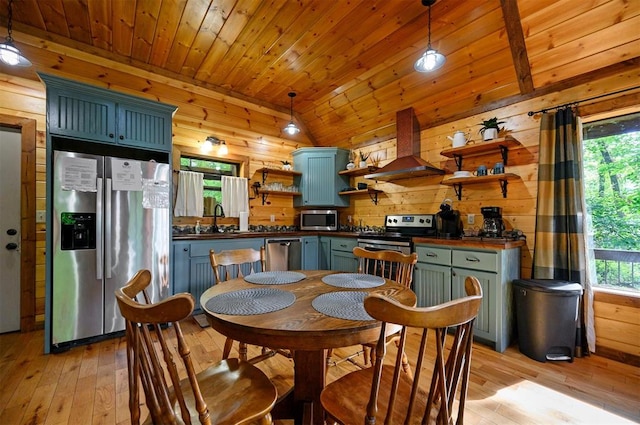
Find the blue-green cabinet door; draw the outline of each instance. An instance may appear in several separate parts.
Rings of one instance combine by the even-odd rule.
[[[115,102],[99,98],[88,93],[86,94],[70,90],[63,90],[56,88],[49,88],[47,92],[48,115],[49,121],[49,133],[76,138],[86,139],[108,143],[116,143],[116,106]]]
[[[350,252],[345,251],[341,251],[331,250],[331,270],[338,271],[354,273],[358,272],[358,262],[356,257]]]
[[[497,296],[495,288],[497,287],[497,274],[493,273],[475,270],[470,270],[458,268],[452,268],[452,284],[451,282],[452,299],[456,299],[465,296],[465,292],[464,283],[467,276],[474,276],[479,280],[483,293],[483,297],[479,313],[474,323],[474,336],[487,340],[491,342],[496,342],[497,332],[497,307],[495,297]]]
[[[418,307],[427,307],[437,305],[445,302],[451,300],[451,270],[450,266],[445,266],[420,262],[418,262],[414,269],[413,289],[416,294]]]
[[[190,253],[190,243],[185,241],[186,242],[173,242],[173,260],[172,283],[172,294],[185,292],[189,292],[190,283],[189,279],[190,273],[189,267]]]
[[[201,257],[192,257],[190,260],[190,272],[189,291],[195,299],[195,306],[194,310],[200,310],[200,298],[207,289],[214,285],[214,276],[210,261],[208,256],[204,257],[200,256]]]
[[[319,267],[319,237],[315,236],[306,236],[301,238],[302,240],[302,266],[303,270],[317,270]]]
[[[319,237],[319,252],[318,265],[318,269],[323,270],[330,270],[330,255],[331,251],[330,244],[331,239],[327,237]]]
[[[171,135],[172,117],[171,112],[158,108],[157,110],[150,104],[139,105],[132,103],[119,103],[118,108],[118,144],[163,151],[170,151],[171,147],[172,133]]]
[[[302,196],[294,198],[294,206],[313,207],[340,207],[349,205],[349,197],[337,195],[340,191],[349,186],[348,176],[338,175],[338,171],[344,169],[348,160],[348,151],[336,148],[301,148],[292,153],[294,161],[294,169],[303,174],[295,179],[299,184]]]

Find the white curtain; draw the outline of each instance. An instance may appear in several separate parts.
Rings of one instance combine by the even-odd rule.
[[[177,195],[174,211],[176,217],[181,216],[202,217],[204,209],[203,194],[203,182],[204,174],[202,173],[187,171],[180,171],[178,184]]]
[[[248,178],[236,177],[222,176],[221,182],[222,200],[222,205],[226,217],[239,217],[240,212],[249,212],[248,195]]]

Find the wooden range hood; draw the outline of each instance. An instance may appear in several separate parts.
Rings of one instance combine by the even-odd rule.
[[[381,181],[390,181],[418,177],[434,175],[441,175],[445,172],[424,160],[420,157],[420,130],[419,123],[412,107],[397,112],[396,118],[397,134],[397,155],[396,159],[378,170],[376,173],[364,175],[365,179],[371,179]]]

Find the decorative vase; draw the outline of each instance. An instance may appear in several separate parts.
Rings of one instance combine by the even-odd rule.
[[[483,140],[487,141],[489,140],[496,139],[498,135],[498,129],[492,128],[488,128],[483,131]]]
[[[350,161],[346,166],[347,171],[348,170],[351,170],[355,168],[355,164],[354,163]]]
[[[365,161],[360,161],[359,166],[361,168],[366,168],[367,166],[367,162]]]

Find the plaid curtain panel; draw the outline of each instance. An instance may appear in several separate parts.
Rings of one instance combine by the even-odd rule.
[[[532,278],[566,280],[584,285],[589,282],[586,278],[587,262],[587,253],[584,234],[585,218],[582,167],[582,138],[577,119],[572,108],[568,107],[553,113],[546,113],[542,116],[540,130],[538,189],[535,240],[532,273]],[[585,306],[581,304],[579,321],[578,340],[576,344],[576,355],[580,356],[585,345],[583,312]],[[585,294],[590,294],[590,288],[585,288]]]

